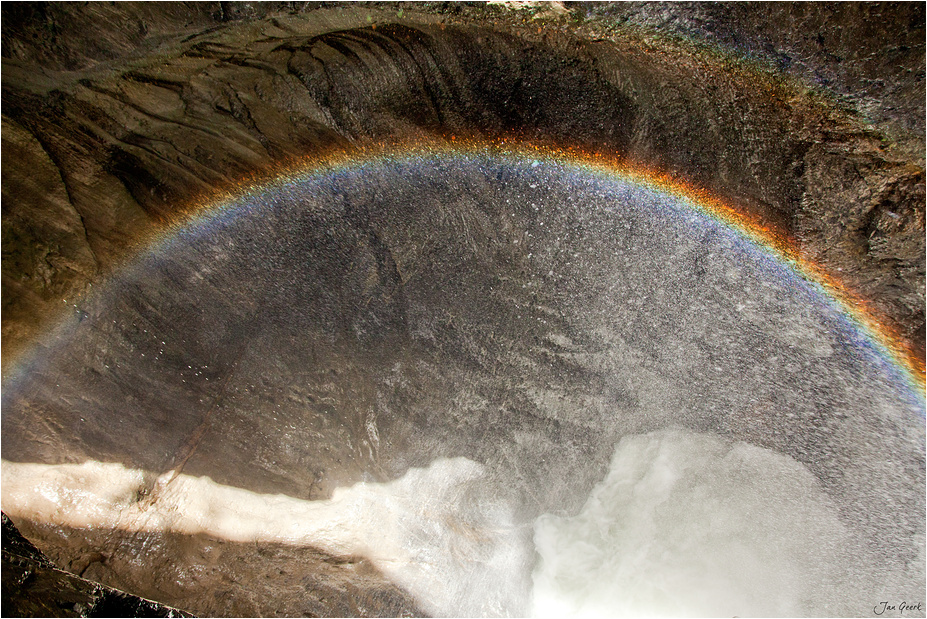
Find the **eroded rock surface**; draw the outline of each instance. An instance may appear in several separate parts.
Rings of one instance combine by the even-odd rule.
[[[309,197],[261,198],[262,217],[185,235],[165,254],[134,260],[137,254],[213,196],[298,161],[392,144],[515,139],[612,155],[707,189],[767,227],[858,295],[918,359],[924,350],[923,5],[769,6],[635,4],[540,8],[387,4],[295,8],[289,4],[4,5],[3,9],[3,367],[39,339],[34,366],[4,400],[4,459],[52,466],[98,459],[144,472],[133,505],[156,495],[158,478],[175,471],[235,488],[317,502],[360,482],[389,483],[440,458],[464,458],[488,467],[491,492],[518,508],[506,519],[522,529],[545,510],[575,511],[601,473],[618,438],[674,424],[775,449],[808,467],[866,539],[865,553],[890,552],[892,570],[922,567],[923,489],[923,430],[915,415],[846,345],[853,338],[814,311],[789,305],[794,286],[774,284],[735,265],[739,250],[707,232],[674,235],[646,218],[615,217],[598,197],[531,177],[557,171],[485,163],[473,174],[451,167],[418,178],[408,165],[394,184],[383,169],[359,180],[338,177]],[[202,614],[418,614],[430,611],[369,560],[296,543],[234,543],[205,533],[133,533],[127,529],[52,526],[22,518],[23,530],[41,541],[59,566]],[[62,317],[62,347],[40,336]],[[474,509],[486,502],[466,488],[453,496]],[[475,607],[479,613],[503,614],[504,607]],[[480,536],[450,520],[461,535]]]
[[[112,589],[58,569],[20,533],[5,513],[2,517],[3,523],[3,613],[7,616],[29,617],[42,616],[65,617],[97,617],[120,616],[151,617],[182,617],[191,616],[182,611]],[[100,555],[90,555],[94,562],[103,559]],[[75,571],[82,573],[86,571],[85,566]]]
[[[21,349],[65,305],[62,301],[113,270],[142,241],[203,197],[284,161],[387,140],[412,140],[425,136],[512,137],[613,153],[705,186],[793,238],[802,252],[844,282],[900,333],[901,341],[923,359],[924,213],[923,143],[916,124],[923,115],[923,7],[768,7],[763,17],[734,6],[590,6],[585,13],[535,20],[524,10],[392,6],[324,7],[302,13],[281,5],[203,4],[173,8],[69,7],[37,3],[4,11],[4,144],[26,151],[4,163],[4,291],[4,337],[8,353]],[[860,113],[876,105],[875,125],[838,109],[798,81],[782,81],[774,72],[661,34],[697,33],[703,41],[738,42],[761,58],[778,58],[794,48],[800,78],[814,72],[838,95],[868,83],[867,95],[848,100]],[[43,229],[41,214],[55,208],[71,210],[56,233]],[[38,197],[20,188],[28,176],[39,182],[50,189]],[[891,36],[905,33],[888,54],[876,22]],[[899,127],[912,129],[900,141]],[[877,98],[879,79],[887,92]]]

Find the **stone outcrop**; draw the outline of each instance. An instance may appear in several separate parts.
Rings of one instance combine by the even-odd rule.
[[[22,536],[9,518],[4,513],[2,517],[3,547],[2,551],[3,571],[3,591],[2,604],[4,615],[22,617],[95,617],[118,616],[147,617],[186,617],[191,615],[175,609],[107,587],[56,568],[45,555]],[[96,556],[88,559],[98,560],[102,557]],[[86,566],[76,571],[86,572]]]

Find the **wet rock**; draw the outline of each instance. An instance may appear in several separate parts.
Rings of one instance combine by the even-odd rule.
[[[21,535],[10,519],[3,514],[3,584],[2,606],[4,616],[31,617],[110,617],[114,616],[133,617],[191,617],[188,613],[107,587],[55,568],[49,560],[25,538]]]
[[[59,605],[26,612],[19,616],[116,616],[191,616],[186,613],[117,591],[122,588],[153,598],[170,600],[195,616],[305,616],[401,617],[422,616],[412,600],[388,581],[364,557],[335,557],[313,548],[263,543],[235,543],[205,535],[140,534],[112,529],[107,530],[54,528],[24,520],[19,525],[30,535],[45,540],[59,560],[70,555],[72,548],[118,548],[112,557],[90,562],[82,571],[88,581],[53,568],[44,556],[46,580],[42,590],[52,592],[59,601],[75,597],[74,615]],[[12,584],[8,590],[25,604],[43,599],[36,586]],[[150,568],[142,571],[135,566],[141,556]],[[106,582],[117,588],[103,587],[95,582]],[[13,567],[20,558],[11,557]],[[24,566],[36,574],[32,564]],[[7,586],[5,581],[5,611]]]
[[[108,306],[92,295],[172,224],[181,224],[211,198],[298,162],[396,144],[510,139],[604,154],[706,189],[780,237],[863,300],[917,361],[924,356],[923,5],[595,3],[554,7],[381,3],[360,5],[222,2],[189,4],[5,4],[3,10],[3,372],[59,320],[93,336],[56,358],[58,374],[38,372],[20,418],[4,417],[4,457],[52,463],[98,458],[160,473],[178,468],[229,485],[320,501],[358,480],[389,480],[436,457],[467,457],[500,465],[511,480],[537,475],[553,481],[549,497],[526,497],[525,522],[553,504],[574,506],[596,479],[617,436],[653,427],[652,419],[611,426],[610,413],[657,402],[689,427],[732,434],[789,453],[807,464],[827,487],[866,501],[844,501],[845,513],[880,531],[864,464],[911,438],[903,423],[874,415],[861,426],[847,421],[844,407],[860,403],[839,389],[807,388],[805,399],[766,393],[740,397],[731,381],[763,371],[784,386],[832,356],[834,347],[780,312],[787,329],[736,345],[769,353],[768,366],[715,362],[718,352],[707,343],[689,358],[674,358],[654,344],[656,335],[690,326],[696,339],[719,342],[697,307],[677,316],[626,309],[635,331],[583,318],[609,280],[616,239],[636,242],[633,234],[596,237],[611,258],[590,254],[583,265],[509,244],[543,220],[526,212],[513,225],[493,204],[492,182],[477,184],[437,213],[416,213],[414,226],[396,217],[413,199],[382,200],[374,189],[353,195],[343,215],[308,218],[294,248],[255,248],[235,269],[278,268],[285,281],[208,270],[227,259],[222,249],[119,284],[125,294]],[[282,614],[418,614],[422,610],[372,566],[310,548],[222,546],[215,571],[196,581],[172,557],[208,553],[220,540],[179,535],[125,540],[118,531],[62,531],[33,526],[29,532],[62,549],[56,564],[142,594],[167,595],[185,608],[207,614],[256,614],[274,611],[273,587],[241,576],[240,566],[261,555],[260,575],[275,583],[282,565],[299,564],[300,572],[283,579]],[[721,367],[716,412],[692,411],[668,395],[671,374]],[[738,276],[705,268],[711,260],[694,249],[664,294],[669,305],[694,282]],[[923,495],[887,494],[898,531],[922,531]],[[109,547],[145,549],[161,543],[157,560],[170,571],[156,584]],[[913,449],[886,466],[905,481],[886,481],[889,491],[923,477],[923,452]],[[187,280],[201,282],[207,311],[182,295]],[[583,245],[582,222],[562,220],[555,230]],[[625,366],[643,367],[647,375],[620,385],[611,378]],[[136,354],[166,361],[162,366],[117,364]],[[252,412],[284,421],[255,431]],[[306,297],[317,300],[303,316],[286,312]],[[748,309],[739,317],[754,329],[762,318]],[[154,340],[164,332],[184,333],[184,341]],[[438,256],[433,275],[422,278],[422,265]],[[699,380],[685,384],[692,394],[703,394]],[[778,346],[799,351],[776,357]]]
[[[13,179],[45,166],[58,187],[56,203],[78,215],[80,222],[60,223],[79,244],[57,242],[34,218],[52,208],[14,183],[5,184],[5,341],[10,351],[22,348],[77,289],[113,271],[138,243],[194,207],[198,200],[292,159],[366,145],[454,135],[489,139],[505,136],[611,153],[708,188],[793,240],[802,252],[867,300],[916,357],[923,358],[923,155],[916,123],[922,116],[923,43],[899,42],[901,53],[885,55],[878,25],[913,38],[923,25],[923,7],[850,9],[769,7],[763,17],[732,5],[597,5],[527,24],[522,10],[420,7],[319,7],[304,13],[271,3],[250,8],[205,4],[169,10],[35,5],[9,11],[4,24],[4,141],[30,144],[40,161],[8,157],[3,174]],[[757,49],[762,58],[783,54],[800,59],[785,70],[803,79],[818,68],[844,86],[822,90],[839,95],[876,76],[899,86],[879,98],[871,94],[850,100],[850,113],[814,93],[815,83],[783,80],[775,70],[736,59]],[[662,35],[694,32],[701,40],[740,46],[729,56]],[[877,224],[872,213],[888,198],[900,222]],[[871,101],[883,101],[873,122],[868,125],[864,113]],[[818,34],[838,53],[816,50]],[[795,29],[794,19],[808,27],[800,36]],[[105,29],[119,14],[121,26]],[[901,77],[884,73],[903,66]]]
[[[446,155],[397,159],[287,181],[238,199],[225,214],[189,227],[165,248],[141,258],[83,306],[88,317],[71,319],[59,333],[60,345],[4,390],[4,502],[14,515],[55,523],[30,529],[62,565],[82,566],[104,581],[178,605],[195,596],[173,577],[146,584],[151,564],[190,574],[202,591],[223,590],[233,567],[212,571],[207,557],[180,552],[186,540],[157,555],[144,549],[201,532],[281,546],[282,558],[264,558],[259,547],[236,546],[244,574],[293,559],[294,579],[315,573],[315,563],[294,560],[306,546],[339,558],[363,553],[391,578],[419,574],[402,583],[409,596],[433,595],[427,614],[489,615],[525,613],[531,553],[517,536],[501,593],[473,585],[496,567],[492,539],[500,531],[525,532],[541,513],[576,511],[601,475],[619,438],[670,426],[715,433],[776,450],[808,468],[858,535],[857,558],[879,553],[879,571],[894,572],[915,561],[922,511],[922,444],[916,396],[808,284],[729,230],[663,194],[554,162]],[[214,601],[208,613],[237,614],[243,594],[259,615],[278,605],[276,581],[248,579],[251,587]],[[73,535],[63,544],[60,527],[110,530],[112,521],[124,522],[141,540],[128,543],[117,533]],[[451,582],[477,597],[450,596]],[[374,498],[347,501],[366,487]],[[109,557],[104,563],[87,561],[93,551]],[[429,477],[433,463],[452,464]],[[376,553],[378,539],[392,550]]]

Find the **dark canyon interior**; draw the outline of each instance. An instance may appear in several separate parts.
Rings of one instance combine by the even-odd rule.
[[[924,597],[924,4],[500,3],[221,3],[6,3],[3,9],[3,487],[20,488],[24,467],[100,463],[142,473],[112,504],[123,519],[105,526],[11,510],[17,499],[4,495],[4,513],[58,568],[120,590],[201,615],[523,615],[530,612],[532,552],[515,561],[522,571],[498,578],[494,544],[528,548],[536,517],[577,514],[602,477],[621,438],[672,429],[740,441],[792,458],[811,472],[846,526],[858,564],[845,566],[847,583],[867,583],[860,601]],[[267,523],[279,504],[320,514],[359,487],[411,488],[446,555],[432,561],[444,585],[395,569],[382,555],[269,535],[244,542],[213,529],[157,529],[159,492],[175,480],[268,498]],[[879,322],[893,351],[878,352],[832,300],[767,253],[663,187],[701,187],[844,288],[848,305]],[[638,185],[582,166],[599,155],[665,179],[660,187]],[[26,576],[12,583],[4,563],[4,613],[47,593]],[[56,607],[61,614],[88,614],[95,606],[83,599]],[[869,613],[838,599],[814,613]],[[54,569],[36,560],[23,574]],[[58,593],[80,586],[62,579]]]

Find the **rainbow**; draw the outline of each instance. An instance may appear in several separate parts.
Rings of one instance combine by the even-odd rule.
[[[712,193],[662,171],[634,164],[615,154],[595,153],[536,144],[515,139],[479,140],[449,136],[445,139],[379,145],[328,153],[282,163],[270,170],[242,179],[219,193],[193,201],[178,217],[161,228],[155,238],[144,241],[139,249],[150,251],[170,243],[179,233],[218,217],[233,215],[236,205],[250,196],[255,196],[281,186],[380,163],[425,161],[440,157],[465,158],[486,156],[515,163],[533,160],[557,165],[602,179],[628,182],[674,197],[701,215],[721,223],[789,269],[827,299],[896,371],[923,402],[925,386],[925,366],[923,356],[903,344],[895,325],[826,269],[802,256],[788,236]]]
[[[424,160],[439,157],[462,157],[491,156],[501,160],[522,161],[529,159],[565,166],[599,178],[629,182],[672,196],[702,215],[718,221],[786,266],[831,302],[902,375],[910,388],[924,397],[925,367],[924,358],[902,343],[895,325],[826,269],[802,256],[793,241],[772,226],[760,221],[706,190],[664,172],[631,163],[619,156],[560,148],[509,139],[487,140],[458,139],[451,135],[450,139],[366,147],[351,151],[335,152],[285,163],[264,174],[247,178],[212,199],[195,201],[188,215],[173,222],[158,235],[162,241],[172,237],[181,230],[205,221],[231,209],[239,199],[259,194],[285,184],[379,163]]]

